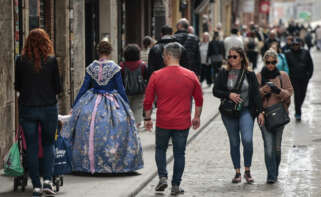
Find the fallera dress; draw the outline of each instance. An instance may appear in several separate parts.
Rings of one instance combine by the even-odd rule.
[[[68,122],[63,126],[62,134],[72,145],[72,165],[73,171],[79,172],[98,173],[121,173],[132,172],[137,170],[143,168],[142,146],[139,138],[132,111],[130,109],[123,85],[120,71],[121,69],[117,64],[112,61],[104,60],[96,60],[86,68],[86,74],[85,79],[73,106],[72,116]]]

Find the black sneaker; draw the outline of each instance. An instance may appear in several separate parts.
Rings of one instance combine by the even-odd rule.
[[[165,177],[161,177],[158,184],[155,189],[155,191],[160,192],[164,191],[168,186],[167,182],[167,178]]]
[[[51,181],[47,180],[45,180],[43,184],[43,192],[48,195],[55,195],[56,193],[53,189],[53,185]]]
[[[41,197],[42,195],[42,193],[41,188],[34,188],[33,190],[32,197]]]
[[[184,190],[178,186],[177,185],[173,185],[171,189],[171,195],[176,195],[174,196],[181,194],[185,193],[184,192]]]

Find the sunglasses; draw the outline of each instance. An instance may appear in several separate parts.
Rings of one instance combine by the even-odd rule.
[[[235,55],[230,55],[229,54],[228,59],[234,58],[232,59],[237,59],[239,57]]]
[[[266,64],[267,65],[271,64],[274,65],[278,62],[276,61],[267,61],[265,62]]]

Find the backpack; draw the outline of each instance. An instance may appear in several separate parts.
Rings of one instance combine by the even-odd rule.
[[[142,67],[141,64],[138,68],[132,71],[125,66],[124,67],[124,84],[125,90],[127,95],[131,96],[135,95],[144,94],[146,85],[145,84],[142,73]]]

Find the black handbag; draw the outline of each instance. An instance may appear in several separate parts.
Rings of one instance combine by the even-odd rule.
[[[265,126],[269,132],[276,128],[283,126],[290,122],[290,118],[287,112],[283,103],[278,103],[264,109],[265,122]],[[282,80],[280,76],[281,87],[282,89]]]
[[[240,113],[242,109],[242,104],[239,104],[235,103],[230,99],[223,99],[220,104],[219,109],[220,113],[231,118],[238,118],[240,117]],[[236,83],[234,86],[233,90],[230,92],[240,92],[245,76],[245,71],[243,68],[242,71],[239,75]]]

